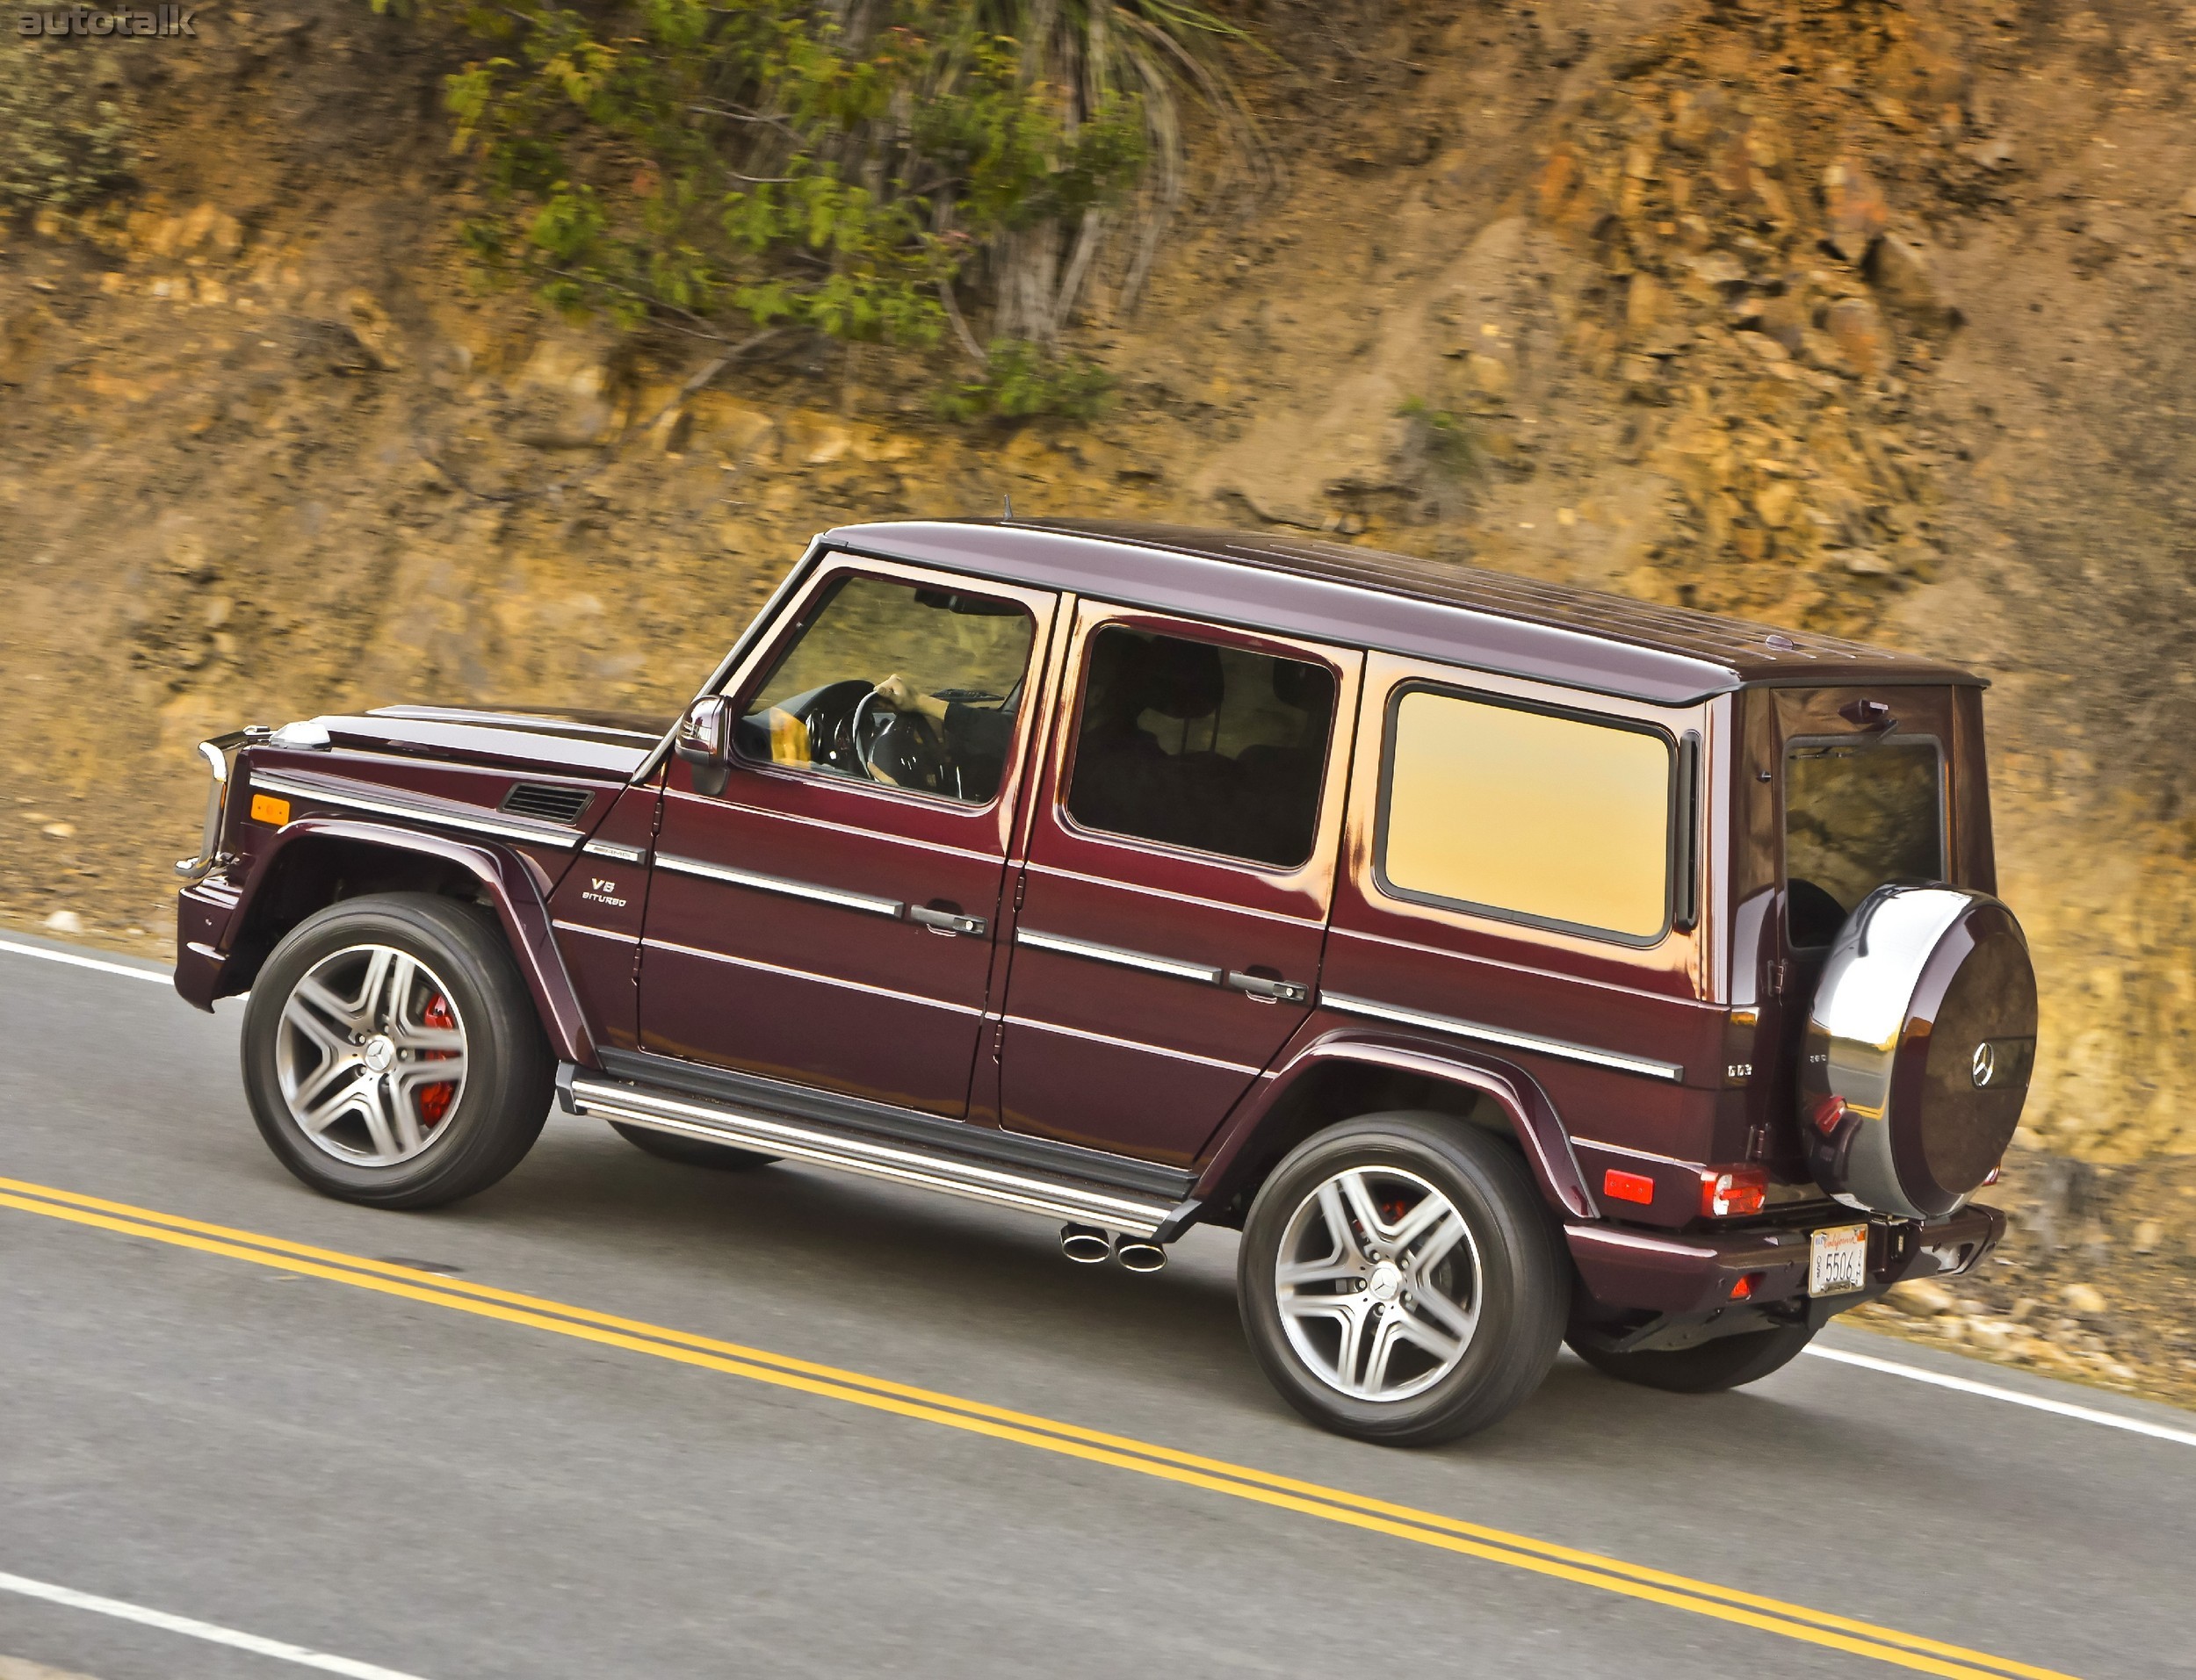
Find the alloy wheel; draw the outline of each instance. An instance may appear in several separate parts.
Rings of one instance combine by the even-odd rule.
[[[466,1032],[449,989],[423,961],[393,946],[367,944],[346,948],[320,961],[296,984],[283,1007],[277,1032],[276,1070],[282,1096],[297,1127],[319,1150],[353,1165],[391,1167],[420,1155],[441,1136],[465,1086],[468,1060]]]
[[[1326,1179],[1301,1201],[1285,1228],[1275,1266],[1275,1298],[1283,1328],[1297,1359],[1326,1386],[1354,1400],[1398,1402],[1427,1391],[1456,1367],[1477,1330],[1481,1271],[1477,1248],[1465,1219],[1444,1193],[1418,1174],[1388,1166],[1347,1169]]]

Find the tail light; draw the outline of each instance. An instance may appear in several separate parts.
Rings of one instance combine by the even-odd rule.
[[[1742,1166],[1723,1171],[1703,1170],[1701,1183],[1701,1212],[1706,1216],[1721,1218],[1748,1215],[1759,1212],[1766,1202],[1767,1182],[1766,1168]]]
[[[1823,1097],[1816,1105],[1811,1116],[1814,1125],[1824,1136],[1828,1137],[1836,1132],[1846,1118],[1847,1105],[1845,1097],[1830,1093]]]
[[[1735,1280],[1730,1287],[1729,1299],[1735,1301],[1743,1301],[1750,1298],[1767,1273],[1760,1272],[1753,1272],[1743,1274]]]

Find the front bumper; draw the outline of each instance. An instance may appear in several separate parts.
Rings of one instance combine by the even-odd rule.
[[[1868,1215],[1867,1284],[1860,1290],[1810,1300],[1807,1293],[1811,1232],[1865,1221],[1843,1208],[1822,1209],[1800,1221],[1687,1235],[1674,1235],[1603,1222],[1568,1223],[1564,1231],[1586,1295],[1574,1308],[1574,1322],[1624,1347],[1658,1346],[1781,1323],[1820,1322],[1875,1299],[1901,1280],[1966,1273],[1988,1254],[2005,1233],[2005,1215],[1995,1208],[1973,1204],[1941,1221],[1927,1222]],[[1732,1291],[1749,1276],[1753,1281],[1743,1302],[1733,1302]]]

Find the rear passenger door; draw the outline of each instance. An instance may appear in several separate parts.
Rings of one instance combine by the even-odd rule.
[[[1361,654],[1086,602],[1076,615],[1061,710],[1026,841],[1000,1041],[1000,1114],[1005,1127],[1155,1160],[1188,1163],[1310,1012],[1329,908]]]

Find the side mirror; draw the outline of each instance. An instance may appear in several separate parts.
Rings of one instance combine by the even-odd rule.
[[[696,791],[712,797],[721,793],[728,779],[732,751],[732,732],[734,717],[730,702],[722,696],[706,696],[692,703],[680,720],[674,737],[674,750],[677,757],[692,766]]]

